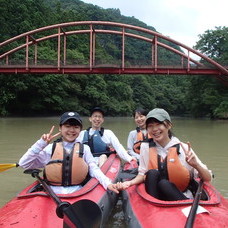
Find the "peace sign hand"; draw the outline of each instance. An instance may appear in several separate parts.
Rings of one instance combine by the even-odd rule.
[[[185,153],[186,157],[186,160],[188,164],[195,168],[198,164],[195,153],[191,150],[191,147],[190,142],[187,142],[188,147],[186,151],[186,149],[182,143],[180,143],[180,144],[182,148]]]
[[[43,134],[41,138],[49,144],[51,140],[61,134],[60,132],[59,132],[54,135],[52,135],[53,131],[55,127],[56,126],[52,126],[52,127],[49,133],[45,134]]]

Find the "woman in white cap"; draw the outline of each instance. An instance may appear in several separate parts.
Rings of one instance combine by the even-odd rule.
[[[173,136],[171,131],[172,125],[170,116],[164,109],[156,108],[147,113],[146,125],[148,133],[153,139],[149,142],[145,142],[141,145],[138,175],[132,180],[121,183],[117,183],[116,186],[119,190],[125,189],[133,185],[145,182],[145,186],[147,193],[161,200],[181,200],[193,197],[192,192],[189,190],[195,177],[199,177],[204,181],[211,181],[212,176],[206,165],[203,164],[191,148],[190,143],[184,144],[177,138]]]

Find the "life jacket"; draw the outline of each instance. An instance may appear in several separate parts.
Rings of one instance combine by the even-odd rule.
[[[135,152],[139,154],[140,154],[140,150],[141,144],[143,142],[149,141],[147,140],[152,138],[147,132],[145,136],[142,131],[141,131],[139,127],[136,128],[137,133],[137,137],[136,141],[133,146],[133,148],[134,152]]]
[[[182,164],[179,158],[179,150],[180,144],[177,144],[172,147],[168,149],[168,153],[165,159],[161,159],[163,158],[161,156],[157,154],[157,150],[153,141],[152,140],[149,144],[149,160],[148,169],[158,169],[160,172],[162,180],[163,179],[168,179],[168,180],[176,185],[178,189],[182,191],[182,192],[186,191],[189,185],[191,180],[191,176],[189,170],[184,166]]]
[[[52,155],[51,160],[45,167],[44,172],[44,177],[47,181],[48,183],[52,185],[56,185],[69,186],[82,184],[82,183],[86,178],[88,174],[88,166],[82,157],[83,157],[84,148],[83,144],[77,143],[76,143],[69,154],[64,148],[62,144],[62,142],[56,142],[54,143],[53,144],[53,151]]]
[[[89,146],[94,157],[98,157],[102,154],[110,155],[110,154],[115,152],[115,150],[103,141],[101,137],[103,136],[104,132],[104,128],[101,128],[101,130],[96,130],[93,135],[89,135],[89,132],[90,128],[89,128],[85,131],[83,139],[83,143],[88,145]]]

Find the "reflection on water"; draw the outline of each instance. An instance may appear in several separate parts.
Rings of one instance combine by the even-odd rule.
[[[218,190],[222,193],[222,195],[228,198],[228,165],[228,142],[227,138],[228,126],[228,121],[218,120],[220,121],[187,119],[177,118],[173,118],[173,131],[176,136],[184,142],[190,141],[192,147],[200,158],[213,172],[215,176],[213,183]],[[50,129],[52,125],[56,126],[55,132],[58,132],[58,117],[54,117],[50,118],[0,118],[0,163],[15,163],[27,150],[43,133],[47,133]],[[13,197],[26,186],[34,181],[30,176],[26,176],[21,168],[14,168],[0,173],[1,188],[0,189],[0,207]],[[135,128],[134,121],[132,118],[106,118],[105,120],[104,127],[112,130],[116,134],[120,141],[126,149],[127,138],[129,131]],[[121,201],[118,202],[115,212],[112,217],[111,227],[124,227],[124,221],[123,214],[121,210]],[[86,129],[89,125],[88,118],[83,118],[84,128]]]
[[[124,214],[122,208],[122,203],[121,198],[120,196],[119,200],[118,200],[114,210],[113,211],[111,216],[110,217],[109,223],[106,226],[106,228],[119,228],[119,227],[123,228],[127,228],[127,224],[125,222]]]

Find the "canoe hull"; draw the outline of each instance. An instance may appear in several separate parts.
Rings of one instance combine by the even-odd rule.
[[[37,186],[38,182],[34,182],[34,183],[23,190],[18,196],[13,199],[0,209],[0,227],[15,227],[19,228],[34,227],[40,228],[59,227],[63,227],[63,219],[57,217],[56,212],[57,205],[55,203],[44,191],[34,192],[30,191]],[[117,201],[118,195],[112,192],[105,190],[98,182],[94,177],[81,189],[71,194],[59,194],[61,201],[66,201],[72,204],[80,200],[86,199],[91,200],[97,204],[98,204],[102,212],[102,226],[104,226],[111,212]],[[120,159],[114,154],[110,155],[108,161],[102,166],[102,170],[114,183],[119,175],[121,164]]]
[[[170,201],[171,204],[163,204],[163,201],[156,200],[156,199],[150,196],[144,191],[142,191],[143,187],[145,190],[144,184],[137,186],[132,186],[126,190],[122,192],[123,206],[125,217],[129,227],[140,228],[145,228],[149,227],[158,228],[167,227],[172,228],[184,228],[187,218],[183,213],[183,209],[191,206],[192,200],[181,201],[179,204],[175,201]],[[194,228],[217,227],[219,228],[224,227],[228,227],[228,201],[221,196],[212,186],[208,185],[208,187],[213,189],[217,195],[217,199],[212,199],[218,202],[208,203],[200,201],[200,205],[208,212],[197,214],[195,219]],[[142,195],[147,196],[142,198]]]
[[[193,200],[169,201],[165,201],[159,200],[149,195],[145,190],[145,186],[142,182],[142,184],[132,186],[122,192],[123,208],[125,219],[129,227],[136,228],[147,228],[151,227],[156,228],[167,228],[165,227],[174,228],[183,228],[187,220],[187,215],[184,214],[184,211],[191,207]],[[205,209],[206,211],[202,213],[198,213],[195,218],[194,228],[216,227],[214,228],[228,227],[228,200],[223,197],[212,185],[208,183],[204,183],[203,188],[207,196],[207,200],[200,200],[199,205],[200,203],[201,208]]]

